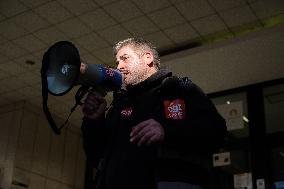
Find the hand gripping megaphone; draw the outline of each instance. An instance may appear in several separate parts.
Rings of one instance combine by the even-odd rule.
[[[84,71],[80,72],[80,69],[82,65],[79,53],[77,49],[71,42],[65,41],[59,41],[50,47],[45,53],[43,57],[42,63],[41,74],[42,86],[43,108],[44,112],[49,123],[52,129],[56,134],[60,134],[60,129],[65,125],[62,125],[59,129],[56,125],[49,110],[47,105],[48,97],[48,93],[57,96],[61,96],[67,93],[76,85],[81,85],[77,92],[75,96],[76,104],[71,110],[71,114],[77,105],[81,105],[81,100],[86,93],[93,89],[98,90],[104,97],[108,91],[114,91],[120,89],[122,84],[122,75],[118,70],[106,67],[102,65],[98,64],[84,64]]]

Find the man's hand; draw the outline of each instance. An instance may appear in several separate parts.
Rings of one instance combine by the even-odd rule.
[[[84,102],[82,109],[82,111],[85,117],[96,120],[101,118],[104,116],[107,104],[106,100],[101,96],[100,95],[93,92],[89,92]]]
[[[138,143],[138,146],[140,146],[144,144],[149,145],[153,143],[160,142],[162,142],[164,139],[165,132],[161,124],[155,120],[153,119],[149,119],[145,121],[144,121],[133,127],[132,131],[130,134],[130,142],[134,143],[134,142]]]

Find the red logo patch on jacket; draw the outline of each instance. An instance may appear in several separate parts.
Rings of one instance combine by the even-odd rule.
[[[173,119],[185,119],[185,103],[183,99],[176,99],[172,101],[166,100],[164,102],[164,109],[166,117],[166,118]]]
[[[121,115],[124,117],[130,117],[133,111],[132,107],[128,107],[126,108],[121,111]]]

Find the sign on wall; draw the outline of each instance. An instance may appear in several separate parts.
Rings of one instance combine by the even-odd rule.
[[[215,105],[218,111],[224,118],[226,120],[227,128],[228,131],[233,130],[241,129],[244,128],[243,117],[243,102],[241,101],[237,101],[235,102],[231,102],[228,104]]]

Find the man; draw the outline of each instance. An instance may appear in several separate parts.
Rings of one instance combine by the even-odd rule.
[[[150,43],[141,39],[130,38],[119,42],[114,46],[114,52],[116,59],[117,67],[123,75],[123,81],[127,89],[114,92],[114,99],[106,116],[106,100],[98,94],[89,94],[85,101],[83,108],[84,117],[82,127],[84,144],[89,166],[97,168],[96,179],[96,187],[100,189],[154,189],[197,188],[206,188],[208,183],[207,164],[211,159],[210,155],[222,141],[226,131],[224,119],[220,116],[211,102],[198,87],[186,78],[182,79],[172,76],[171,72],[159,69],[160,63],[158,54],[154,46]]]

